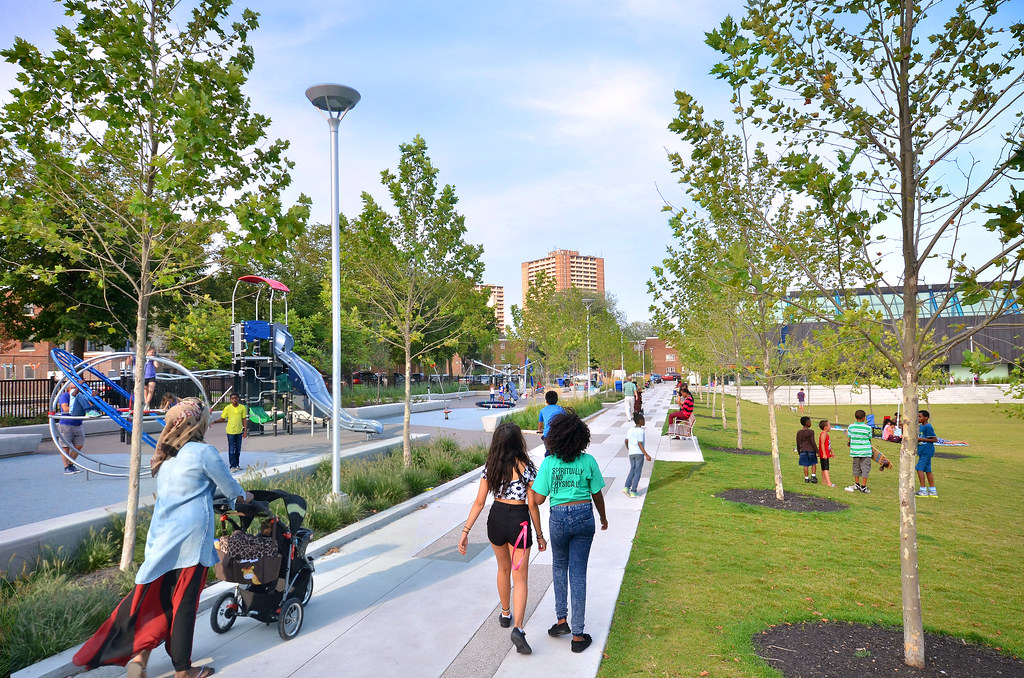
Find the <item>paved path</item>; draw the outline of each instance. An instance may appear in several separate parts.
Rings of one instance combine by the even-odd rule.
[[[207,612],[197,622],[193,662],[217,666],[217,676],[312,676],[339,675],[407,678],[422,676],[595,676],[598,670],[646,492],[652,464],[645,465],[639,498],[631,499],[620,492],[629,466],[623,443],[629,423],[621,406],[614,406],[589,421],[593,440],[589,451],[597,458],[605,477],[609,530],[597,532],[590,560],[586,631],[594,637],[594,645],[582,654],[571,654],[568,637],[550,638],[545,631],[555,621],[549,551],[530,553],[530,597],[525,628],[534,652],[532,656],[517,655],[510,643],[507,630],[499,628],[494,558],[486,538],[484,513],[473,528],[468,556],[458,554],[456,544],[478,486],[475,481],[316,561],[315,588],[300,635],[287,643],[279,638],[275,627],[240,618],[224,636],[210,630]],[[659,434],[671,399],[671,387],[665,384],[645,392],[648,450],[657,459],[703,460],[695,440],[674,441]],[[154,652],[150,665],[150,678],[171,675],[169,660],[162,652]],[[98,677],[125,675],[122,669],[106,668],[87,675]],[[544,448],[537,445],[530,453],[539,465]],[[542,516],[546,524],[547,505],[542,506]]]

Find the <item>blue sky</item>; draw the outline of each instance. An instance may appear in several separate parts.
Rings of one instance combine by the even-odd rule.
[[[521,0],[514,2],[375,0],[257,0],[234,7],[248,6],[261,14],[261,28],[251,36],[257,63],[247,88],[255,109],[272,117],[271,136],[291,140],[290,158],[295,162],[293,196],[303,191],[313,199],[313,219],[330,221],[329,138],[327,125],[303,95],[310,84],[339,82],[359,90],[363,98],[341,125],[341,209],[351,216],[360,210],[359,194],[366,190],[385,202],[378,172],[396,165],[399,145],[419,134],[425,137],[442,182],[455,185],[471,242],[484,245],[485,282],[505,286],[506,306],[521,303],[521,264],[561,247],[605,258],[606,287],[632,321],[648,318],[646,282],[672,239],[662,201],[685,202],[665,155],[682,147],[666,126],[675,117],[674,92],[679,88],[695,95],[711,117],[729,118],[727,90],[707,73],[716,58],[702,40],[727,14],[740,15],[742,0]],[[54,27],[66,21],[61,5],[42,0],[0,0],[0,45],[9,45],[17,34],[49,51]],[[959,248],[980,259],[994,249],[991,236],[982,233]],[[14,69],[0,62],[0,103],[13,83]],[[964,153],[988,155],[995,149],[992,136],[976,140]],[[938,282],[946,275],[942,259],[929,264],[929,282]],[[1007,11],[1018,20],[1024,11],[1015,5]],[[901,270],[895,250],[886,258]],[[962,172],[951,160],[948,172]]]
[[[505,286],[506,305],[521,303],[521,262],[542,257],[551,249],[564,248],[605,257],[606,286],[632,321],[647,318],[649,301],[645,288],[651,265],[662,260],[670,235],[658,188],[671,200],[680,196],[664,153],[679,146],[666,127],[675,114],[674,91],[682,88],[699,94],[716,85],[707,73],[713,55],[703,44],[703,33],[742,4],[737,0],[524,0],[516,2],[260,0],[243,4],[261,13],[261,29],[251,36],[257,63],[247,88],[255,109],[272,117],[271,135],[290,140],[296,190],[312,197],[314,220],[330,220],[328,127],[303,95],[306,86],[333,81],[356,88],[363,98],[341,125],[341,207],[349,215],[360,211],[359,192],[366,190],[382,198],[378,171],[397,165],[398,145],[422,134],[443,182],[455,185],[471,241],[484,245],[485,282]],[[0,0],[0,45],[9,46],[16,34],[49,51],[54,27],[67,20],[60,5],[42,1]],[[12,67],[0,63],[0,101],[14,83]]]

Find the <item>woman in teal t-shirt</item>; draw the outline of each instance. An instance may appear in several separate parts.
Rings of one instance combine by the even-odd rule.
[[[532,487],[538,505],[549,496],[551,501],[549,528],[555,598],[556,623],[547,632],[552,636],[573,634],[571,646],[573,652],[582,652],[592,643],[591,635],[584,633],[586,598],[586,577],[590,550],[596,529],[593,507],[597,509],[603,531],[608,527],[603,494],[604,481],[596,459],[584,451],[590,444],[590,429],[571,408],[552,419],[547,438],[550,455],[544,458]],[[568,598],[571,591],[572,626],[568,622]]]

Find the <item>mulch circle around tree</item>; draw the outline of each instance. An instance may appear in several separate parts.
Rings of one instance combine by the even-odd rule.
[[[746,449],[731,447],[701,446],[705,449],[743,455],[766,456],[770,456],[770,452],[758,450]]]
[[[786,492],[784,501],[779,502],[776,498],[774,489],[730,489],[719,493],[714,496],[729,501],[768,508],[804,513],[809,512],[834,512],[848,509],[848,505],[834,500],[816,496],[804,495],[796,493]]]
[[[813,623],[778,625],[754,636],[753,641],[759,655],[786,678],[836,678],[882,676],[896,676],[912,678],[977,678],[981,677],[1024,678],[1024,662],[1002,654],[993,648],[970,644],[958,638],[925,633],[925,669],[918,669],[904,664],[903,631],[846,622],[819,622]]]

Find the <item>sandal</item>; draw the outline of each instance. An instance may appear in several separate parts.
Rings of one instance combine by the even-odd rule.
[[[198,673],[190,675],[190,678],[207,678],[215,674],[215,668],[211,666],[204,666],[202,667],[198,667]]]

